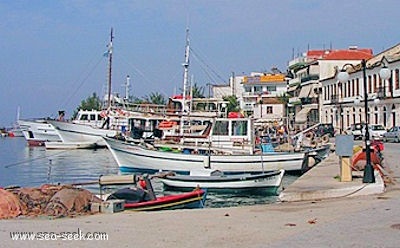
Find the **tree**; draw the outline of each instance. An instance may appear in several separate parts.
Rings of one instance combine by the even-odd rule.
[[[286,106],[289,101],[290,96],[288,94],[284,93],[281,95],[277,96],[278,101]]]
[[[227,96],[223,97],[223,100],[228,101],[227,112],[236,112],[240,111],[240,108],[239,103],[236,96],[234,95],[229,95],[231,96]]]
[[[74,118],[76,117],[79,110],[101,110],[102,108],[102,102],[100,98],[98,97],[96,93],[93,93],[92,96],[90,96],[84,100],[82,100],[80,104],[74,112],[72,116],[72,118]]]
[[[167,101],[164,95],[160,93],[156,92],[154,92],[144,97],[144,100],[149,103],[161,105],[165,105]]]
[[[197,84],[195,83],[192,88],[192,93],[191,91],[192,98],[205,98],[204,93],[204,87],[202,86],[197,86]]]

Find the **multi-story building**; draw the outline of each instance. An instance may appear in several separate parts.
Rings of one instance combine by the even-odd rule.
[[[340,130],[344,130],[352,124],[366,122],[373,124],[381,124],[387,128],[397,125],[399,125],[400,115],[400,44],[397,45],[378,54],[366,60],[366,67],[365,67],[368,102],[368,117],[365,121],[364,90],[364,76],[362,67],[360,61],[349,62],[352,66],[343,64],[336,67],[336,71],[330,76],[320,80],[322,86],[321,103],[321,121],[332,123]],[[347,69],[350,76],[348,81],[344,83],[339,82],[337,78],[337,73],[342,69]],[[382,66],[387,66],[391,73],[391,77],[387,80],[382,80],[379,75]]]
[[[285,115],[285,109],[286,103],[283,99],[286,93],[287,89],[286,75],[281,72],[277,69],[273,67],[272,72],[265,73],[253,72],[249,75],[235,76],[231,77],[229,86],[225,85],[213,85],[213,97],[220,98],[227,95],[234,95],[237,97],[241,110],[245,112],[247,116],[253,116],[259,122],[282,122]]]
[[[341,49],[335,50],[331,49],[323,50],[310,50],[289,62],[288,71],[292,78],[288,81],[288,93],[290,96],[288,104],[289,110],[289,127],[292,129],[303,129],[318,123],[323,123],[326,121],[321,121],[320,115],[321,97],[320,99],[321,89],[321,84],[319,80],[330,77],[335,73],[336,68],[348,63],[358,63],[363,59],[367,59],[372,57],[372,49],[359,49],[356,47],[351,47],[347,49]]]

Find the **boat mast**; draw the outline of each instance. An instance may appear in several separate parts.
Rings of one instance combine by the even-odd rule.
[[[130,77],[128,74],[126,78],[125,91],[125,99],[128,100],[129,98],[129,93],[130,81]]]
[[[190,50],[189,37],[189,30],[187,27],[186,32],[186,38],[185,57],[185,62],[182,64],[184,68],[183,87],[183,95],[182,110],[183,114],[187,113],[186,99],[188,83],[188,79],[189,61],[189,54]]]
[[[186,99],[188,83],[189,60],[190,47],[189,44],[189,30],[187,27],[186,32],[186,37],[185,56],[185,62],[182,64],[184,68],[183,83],[183,90],[182,109],[182,114],[180,124],[180,134],[183,135],[184,135],[184,121],[183,116],[187,114],[188,114],[186,103]]]
[[[111,94],[112,76],[112,49],[113,51],[112,42],[114,37],[113,36],[113,28],[111,28],[110,38],[110,42],[108,45],[108,53],[109,63],[108,68],[109,66],[108,75],[108,102],[107,109],[110,110],[111,108]]]

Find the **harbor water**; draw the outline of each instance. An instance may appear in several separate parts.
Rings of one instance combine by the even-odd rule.
[[[45,147],[28,147],[24,138],[20,137],[5,137],[0,139],[0,187],[16,186],[27,187],[37,187],[43,184],[76,184],[97,181],[100,175],[120,175],[121,173],[111,154],[107,149],[87,150],[46,150]],[[211,208],[273,203],[277,201],[277,196],[234,194],[216,194],[210,191],[207,196],[206,207]],[[177,192],[164,191],[161,183],[154,179],[153,184],[154,189],[157,195],[172,194]],[[283,182],[283,187],[287,186],[297,179],[297,176],[285,175]],[[97,184],[93,184],[85,187],[94,193],[98,193],[99,189]]]

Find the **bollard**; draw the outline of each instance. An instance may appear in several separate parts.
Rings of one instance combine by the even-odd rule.
[[[342,156],[344,157],[340,157],[340,181],[343,182],[351,182],[352,180],[352,176],[351,161],[350,157],[346,157]]]

